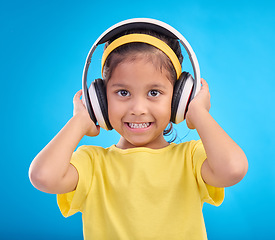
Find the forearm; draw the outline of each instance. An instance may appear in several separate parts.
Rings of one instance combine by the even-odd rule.
[[[240,148],[218,124],[209,113],[208,111],[203,109],[193,118],[195,119],[194,123],[195,127],[203,143],[206,152],[207,158],[207,163],[209,168],[213,175],[207,175],[206,178],[210,183],[214,183],[216,186],[218,181],[221,186],[229,186],[235,184],[241,180],[246,173],[247,169],[247,160],[245,155],[241,148]],[[214,179],[212,178],[214,175]]]
[[[55,184],[59,182],[64,176],[67,172],[69,167],[70,161],[72,154],[79,142],[85,134],[84,129],[81,124],[82,124],[80,115],[75,115],[75,116],[68,121],[68,122],[62,129],[45,147],[35,158],[32,163],[30,167],[30,177],[33,184],[38,188],[42,188],[46,185],[50,187]]]

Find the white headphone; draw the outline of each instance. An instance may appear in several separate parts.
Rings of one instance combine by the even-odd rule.
[[[182,72],[179,78],[175,83],[171,109],[171,121],[177,124],[181,122],[185,119],[185,115],[187,111],[189,102],[194,98],[201,88],[199,65],[195,54],[187,40],[175,29],[169,25],[163,22],[157,20],[145,18],[136,18],[123,21],[112,26],[100,35],[91,48],[87,57],[83,72],[82,81],[82,86],[84,103],[92,120],[106,130],[111,130],[112,128],[108,116],[108,109],[105,85],[103,80],[99,79],[94,80],[88,90],[87,87],[87,75],[92,56],[97,46],[106,42],[119,33],[132,29],[149,29],[175,39],[178,39],[185,49],[189,56],[190,62],[191,62],[194,74],[194,80],[192,75],[187,72]]]

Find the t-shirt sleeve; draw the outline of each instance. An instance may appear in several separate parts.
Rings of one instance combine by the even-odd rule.
[[[57,202],[61,212],[64,217],[67,217],[72,215],[79,211],[82,212],[84,202],[88,194],[89,190],[91,186],[93,174],[93,159],[92,152],[88,151],[87,146],[80,146],[73,154],[71,160],[71,164],[75,167],[78,172],[79,177],[77,186],[75,190],[71,192],[63,194],[57,194]]]
[[[199,141],[193,141],[194,145],[192,149],[193,164],[194,172],[194,173],[196,177],[201,198],[203,202],[206,202],[213,205],[218,206],[223,202],[224,196],[224,188],[219,188],[209,185],[203,181],[201,174],[201,168],[203,163],[206,159],[207,157],[202,143],[200,139]]]

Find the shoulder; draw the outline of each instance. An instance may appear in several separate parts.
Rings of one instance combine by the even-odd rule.
[[[195,151],[201,148],[203,149],[203,145],[201,140],[190,140],[192,141],[183,142],[178,144],[174,143],[173,144],[173,151],[177,150],[187,152],[189,152],[193,154]]]
[[[174,145],[170,154],[172,155],[171,157],[183,160],[185,163],[189,163],[190,164],[194,167],[194,166],[202,164],[202,163],[206,158],[206,154],[201,140],[191,140],[191,141],[175,144]]]
[[[99,153],[103,152],[101,153],[107,152],[109,148],[104,148],[100,146],[88,145],[82,145],[81,147],[80,145],[74,153],[80,154],[78,153],[83,153],[92,154]]]
[[[97,159],[101,158],[107,154],[108,150],[108,148],[104,148],[99,146],[87,145],[81,145],[83,146],[79,146],[73,154],[72,157],[71,163],[73,163],[77,161],[93,161]]]

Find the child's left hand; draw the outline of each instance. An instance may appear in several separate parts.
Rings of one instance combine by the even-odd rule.
[[[201,111],[205,111],[209,112],[211,106],[210,99],[210,95],[209,88],[207,82],[203,79],[201,79],[202,86],[200,90],[193,100],[190,102],[187,113],[186,114],[186,121],[188,128],[193,129],[197,128],[196,127],[196,123],[199,121],[201,121],[199,117],[201,112]]]

